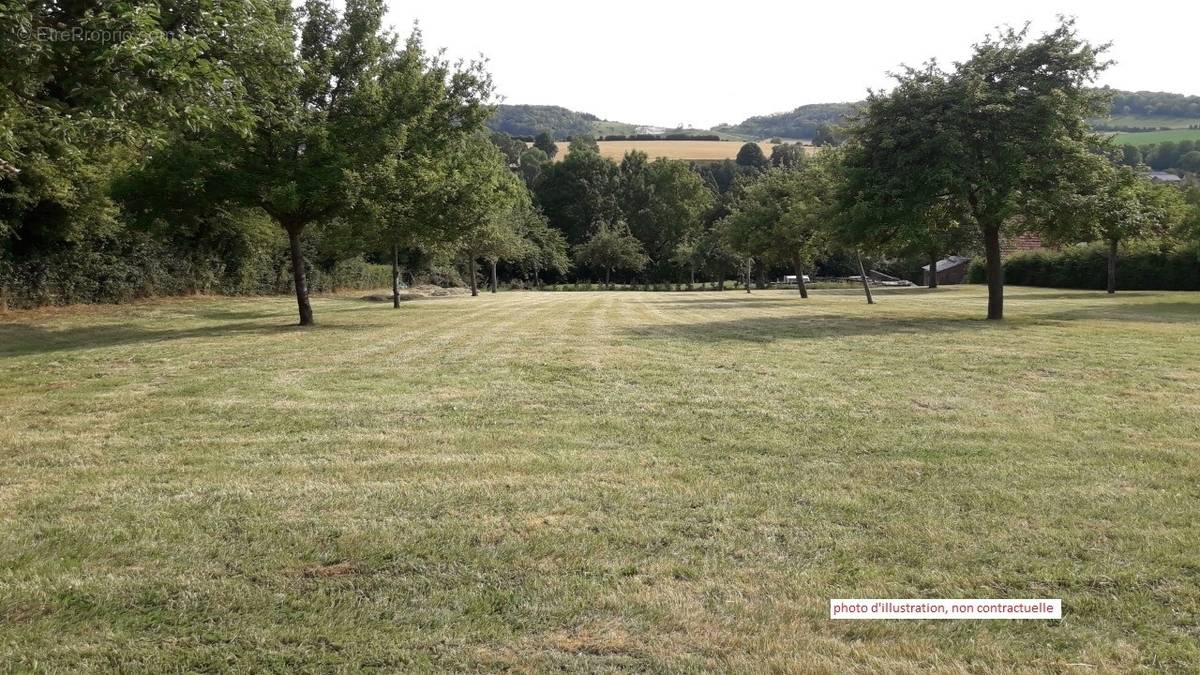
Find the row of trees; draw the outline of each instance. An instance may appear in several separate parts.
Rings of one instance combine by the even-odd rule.
[[[990,319],[1003,316],[1000,240],[1008,231],[1035,230],[1064,242],[1104,238],[1116,253],[1119,242],[1181,219],[1178,195],[1115,167],[1120,154],[1105,147],[1085,121],[1107,105],[1103,92],[1085,86],[1103,69],[1101,50],[1078,38],[1070,22],[1034,40],[1023,30],[1006,31],[977,45],[973,57],[948,72],[933,64],[901,73],[895,90],[871,95],[836,146],[808,158],[800,145],[775,144],[769,159],[758,144],[745,144],[735,161],[690,165],[633,152],[617,163],[600,155],[594,139],[576,135],[562,161],[552,162],[557,147],[547,134],[530,146],[501,134],[486,135],[493,84],[480,63],[450,63],[426,50],[417,31],[403,41],[382,26],[383,0],[350,0],[340,12],[325,0],[309,0],[299,9],[284,0],[240,0],[201,13],[167,12],[154,3],[120,3],[95,11],[68,5],[28,5],[2,16],[18,29],[80,25],[137,33],[136,42],[4,41],[0,149],[0,267],[32,246],[65,247],[86,236],[129,230],[179,241],[188,255],[219,257],[268,226],[285,237],[301,325],[313,323],[305,257],[320,257],[389,260],[397,306],[401,264],[460,261],[475,295],[480,262],[495,292],[501,266],[533,279],[566,273],[572,252],[579,273],[633,274],[647,280],[716,279],[785,267],[795,270],[802,296],[804,271],[840,255],[915,255],[931,260],[980,245],[987,256]]]
[[[1079,38],[1071,21],[1065,21],[1053,31],[1033,39],[1026,28],[1006,30],[976,45],[972,57],[947,71],[932,63],[900,73],[893,91],[872,94],[846,129],[846,143],[812,158],[738,179],[716,228],[728,252],[765,263],[791,262],[802,297],[807,295],[802,276],[814,260],[837,249],[881,255],[922,256],[933,266],[945,254],[983,248],[989,289],[988,319],[1003,318],[1002,239],[1018,232],[1036,231],[1052,242],[1067,243],[1102,240],[1110,246],[1109,291],[1115,291],[1117,255],[1121,241],[1182,230],[1200,220],[1200,205],[1188,206],[1180,189],[1151,182],[1131,168],[1120,166],[1121,153],[1092,131],[1086,120],[1108,108],[1107,92],[1086,86],[1106,67],[1103,50]]]
[[[1179,142],[1171,141],[1144,145],[1124,144],[1121,149],[1122,163],[1130,167],[1147,166],[1156,170],[1170,170],[1175,169],[1187,172],[1200,173],[1200,144],[1192,140],[1184,140]]]
[[[242,0],[191,12],[139,1],[89,8],[68,4],[31,3],[3,13],[5,35],[40,35],[52,27],[82,26],[112,40],[4,40],[3,66],[0,201],[0,263],[30,256],[32,247],[73,249],[86,237],[142,232],[179,242],[188,255],[222,254],[266,220],[286,237],[300,324],[313,324],[305,258],[315,237],[329,256],[391,259],[397,300],[400,256],[492,262],[507,258],[535,271],[566,268],[566,241],[537,213],[525,184],[481,131],[491,114],[492,81],[479,62],[449,62],[425,49],[418,30],[402,40],[383,26],[383,0],[349,0],[340,11],[326,0],[309,0],[296,9],[287,0]]]

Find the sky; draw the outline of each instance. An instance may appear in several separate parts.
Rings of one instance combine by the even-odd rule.
[[[918,65],[933,56],[946,65],[969,56],[970,46],[998,26],[1031,23],[1035,33],[1053,28],[1057,14],[1075,16],[1081,35],[1094,43],[1113,42],[1109,57],[1117,61],[1098,81],[1118,89],[1166,91],[1200,96],[1200,71],[1190,54],[1200,32],[1200,2],[1178,2],[1140,7],[1126,2],[1046,0],[970,1],[823,2],[742,0],[706,1],[609,0],[585,3],[568,0],[493,0],[485,3],[450,0],[391,0],[388,21],[403,34],[418,20],[429,48],[443,47],[452,58],[486,58],[504,103],[559,105],[615,121],[671,127],[681,124],[704,129],[723,122],[736,123],[749,116],[790,110],[802,104],[861,100],[869,88],[887,88],[887,73],[904,64]]]

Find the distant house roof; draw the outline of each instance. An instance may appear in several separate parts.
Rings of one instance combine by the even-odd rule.
[[[948,256],[950,257],[937,261],[937,271],[941,272],[970,262],[970,257],[958,256]],[[921,269],[926,271],[929,270],[930,265],[924,265]]]
[[[1168,172],[1158,171],[1153,171],[1148,174],[1148,176],[1151,180],[1156,181],[1173,183],[1183,181],[1180,176]]]

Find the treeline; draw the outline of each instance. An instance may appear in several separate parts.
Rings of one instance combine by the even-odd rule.
[[[803,105],[789,112],[751,117],[737,124],[725,124],[714,127],[715,131],[746,135],[758,138],[778,137],[800,139],[811,139],[824,127],[833,127],[841,123],[854,112],[856,103],[823,103]]]
[[[634,134],[630,135],[612,134],[603,136],[598,140],[605,141],[720,141],[721,137],[716,134],[665,133],[661,134]]]
[[[788,112],[750,117],[740,123],[717,125],[713,130],[761,138],[778,137],[812,139],[823,129],[834,131],[854,114],[860,103],[825,103],[804,105]],[[1129,92],[1102,88],[1097,91],[1111,98],[1111,102],[1091,120],[1095,130],[1122,132],[1135,132],[1159,130],[1172,128],[1159,125],[1114,125],[1106,122],[1104,116],[1133,116],[1200,119],[1200,97],[1162,92]]]
[[[487,120],[487,127],[492,131],[516,137],[526,137],[531,138],[542,132],[549,132],[555,140],[565,140],[575,136],[592,135],[594,128],[594,123],[600,120],[595,115],[573,111],[560,106],[550,105],[518,105],[503,104],[496,106],[494,114]]]
[[[1176,170],[1188,172],[1200,172],[1200,141],[1184,140],[1178,142],[1172,141],[1143,145],[1126,144],[1121,147],[1121,162],[1128,166],[1144,165],[1158,171]]]
[[[1178,94],[1163,92],[1150,92],[1144,91],[1134,92],[1105,89],[1101,90],[1112,95],[1109,111],[1112,116],[1131,116],[1193,118],[1200,119],[1200,96]]]
[[[1104,290],[1108,283],[1109,249],[1105,244],[1096,243],[1066,247],[1061,250],[1034,251],[1018,253],[1005,260],[1003,268],[1006,282],[1015,285]],[[1121,287],[1127,290],[1200,290],[1200,249],[1193,245],[1181,246],[1164,245],[1162,240],[1135,242],[1122,253],[1120,273]],[[972,263],[967,278],[974,283],[984,283],[986,275],[983,263]]]
[[[295,292],[301,325],[314,322],[309,291],[398,284],[402,265],[433,280],[476,282],[476,263],[510,259],[534,271],[565,268],[565,242],[534,208],[528,190],[484,134],[493,86],[481,63],[451,63],[426,50],[418,31],[402,39],[382,27],[386,6],[381,0],[349,0],[342,10],[321,0],[294,7],[285,0],[242,0],[191,12],[142,1],[93,7],[34,3],[2,14],[4,34],[38,34],[43,27],[79,26],[114,38],[110,41],[5,40],[0,45],[0,107],[5,133],[0,134],[0,304],[103,301],[177,292]]]
[[[99,8],[30,4],[12,14],[22,26],[100,25],[129,39],[118,43],[0,42],[4,132],[0,137],[0,298],[28,302],[124,299],[163,292],[253,292],[291,288],[303,326],[314,322],[309,290],[378,283],[390,276],[397,307],[401,274],[498,290],[503,281],[539,288],[546,280],[689,284],[744,279],[746,289],[784,271],[795,272],[802,297],[804,273],[859,274],[882,258],[937,259],[951,253],[983,251],[991,319],[1004,313],[1000,237],[1022,227],[1062,242],[1101,241],[1108,247],[1108,285],[1114,291],[1116,255],[1124,241],[1200,237],[1200,193],[1152,183],[1111,159],[1084,120],[1108,105],[1105,92],[1080,86],[1104,68],[1096,48],[1077,37],[1071,21],[1038,38],[1011,29],[975,45],[973,57],[945,72],[935,66],[903,73],[893,92],[872,94],[832,148],[810,157],[799,144],[743,145],[734,161],[688,163],[631,152],[618,162],[603,157],[591,136],[576,134],[560,163],[552,133],[537,132],[531,145],[485,127],[493,112],[491,79],[480,63],[451,63],[426,50],[418,31],[401,40],[382,28],[383,0],[348,0],[341,11],[321,0],[294,9],[287,0],[242,0],[195,13],[172,13],[151,2],[116,3]]]

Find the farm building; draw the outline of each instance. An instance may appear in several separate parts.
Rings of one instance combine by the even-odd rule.
[[[1182,178],[1179,176],[1168,172],[1160,171],[1153,171],[1148,174],[1148,177],[1151,181],[1169,183],[1178,183],[1182,182]]]
[[[937,284],[959,284],[965,282],[971,258],[963,256],[950,256],[936,263]],[[930,279],[930,265],[922,266],[924,285],[929,285]]]

